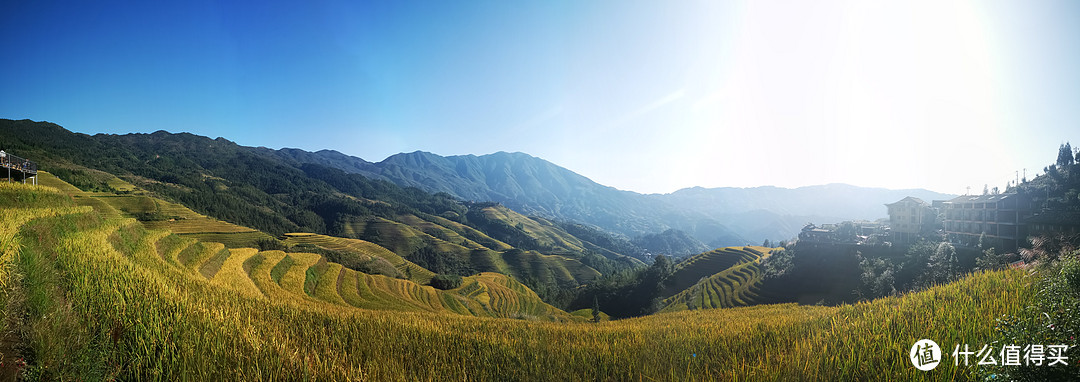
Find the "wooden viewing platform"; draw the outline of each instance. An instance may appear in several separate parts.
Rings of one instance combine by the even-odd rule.
[[[4,151],[0,150],[0,167],[5,168],[8,182],[21,180],[24,184],[28,178],[32,179],[33,183],[36,184],[37,174],[37,166],[35,162],[19,157],[13,155]],[[3,172],[0,172],[0,176],[2,176]]]

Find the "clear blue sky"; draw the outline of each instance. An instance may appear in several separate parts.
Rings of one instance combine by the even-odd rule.
[[[444,155],[520,151],[539,156],[608,185],[641,192],[670,192],[686,186],[799,186],[836,182],[893,188],[921,187],[949,193],[1003,184],[1024,167],[1030,175],[1055,159],[1057,146],[1068,139],[1080,147],[1080,3],[1072,1],[888,2],[776,1],[492,1],[360,2],[349,1],[243,2],[207,1],[71,2],[17,0],[0,3],[0,118],[47,120],[83,133],[190,132],[253,146],[333,149],[376,162],[397,152],[422,150]]]

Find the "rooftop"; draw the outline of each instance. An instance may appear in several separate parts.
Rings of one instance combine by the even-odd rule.
[[[916,197],[908,196],[896,202],[890,204],[886,204],[886,206],[889,206],[904,203],[915,203],[921,206],[929,206],[929,204],[922,200]]]
[[[1019,194],[1013,193],[1009,193],[1005,194],[972,195],[959,196],[944,203],[972,203],[995,202],[1017,196]]]

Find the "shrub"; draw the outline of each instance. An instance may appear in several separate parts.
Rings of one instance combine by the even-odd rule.
[[[270,238],[262,239],[255,243],[260,251],[279,250],[287,250],[286,245],[281,241],[276,239]]]
[[[1065,352],[1070,365],[1080,358],[1080,347],[1076,347],[1080,336],[1080,257],[1080,252],[1074,252],[1070,255],[1062,257],[1056,264],[1045,266],[1040,272],[1043,276],[1039,283],[1035,304],[1029,306],[1020,314],[999,319],[998,325],[999,335],[998,344],[1035,345],[1067,345],[1071,347]],[[1066,366],[1059,365],[1048,366],[1048,359],[1043,366],[1017,366],[994,368],[989,372],[1002,380],[1035,381],[1060,380],[1080,380],[1080,369],[1072,365]]]
[[[383,258],[379,257],[372,257],[372,258],[359,264],[354,270],[369,274],[378,274],[396,278],[403,278],[403,275],[390,262]]]
[[[433,287],[438,289],[445,290],[453,289],[459,287],[462,283],[462,277],[457,275],[439,274],[432,278],[429,284]]]

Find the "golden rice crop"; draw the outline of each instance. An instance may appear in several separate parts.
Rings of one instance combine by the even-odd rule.
[[[1023,270],[977,273],[953,283],[910,294],[837,307],[800,306],[791,304],[690,311],[599,323],[548,322],[424,312],[374,311],[301,299],[273,281],[269,272],[286,254],[272,251],[253,254],[248,275],[268,299],[255,298],[191,275],[193,271],[168,265],[155,248],[164,232],[134,228],[129,220],[110,219],[70,205],[0,209],[0,238],[12,238],[11,246],[25,295],[26,323],[18,330],[33,356],[28,372],[43,379],[206,380],[596,380],[903,380],[970,378],[976,369],[944,363],[928,373],[915,370],[907,359],[907,351],[918,338],[930,338],[946,346],[963,342],[974,346],[990,342],[996,316],[1016,313],[1029,302],[1031,277]],[[522,295],[505,295],[502,290],[519,290],[521,285],[501,275],[483,274],[470,294],[486,287],[490,305],[511,304]],[[357,275],[355,286],[407,281],[344,271],[341,284],[343,300],[349,301],[349,275]],[[418,296],[404,284],[373,289]],[[235,266],[225,258],[220,273]],[[268,284],[278,288],[267,294]],[[449,294],[435,294],[440,301]]]

